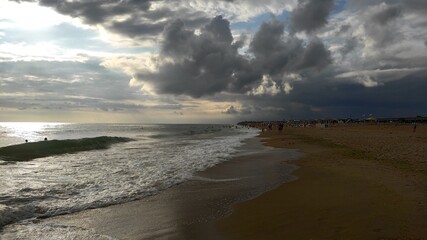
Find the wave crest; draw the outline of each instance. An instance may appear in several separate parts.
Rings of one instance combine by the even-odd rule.
[[[14,145],[9,146],[0,148],[0,160],[7,161],[29,161],[38,158],[46,157],[56,155],[101,149],[106,149],[112,145],[112,144],[132,141],[132,139],[123,137],[119,137],[101,136],[102,137],[86,138],[77,139],[55,140],[34,142]]]

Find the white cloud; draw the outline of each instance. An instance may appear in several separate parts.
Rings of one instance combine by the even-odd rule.
[[[115,57],[105,58],[101,65],[107,68],[121,71],[132,77],[129,82],[129,86],[132,87],[140,88],[141,92],[146,95],[156,95],[153,87],[149,84],[136,79],[136,75],[140,72],[156,72],[158,64],[159,58],[150,53],[143,53],[137,56],[119,56]]]
[[[108,58],[104,60],[101,64],[102,66],[113,69],[117,69],[122,71],[131,76],[135,74],[139,71],[147,71],[152,72],[157,71],[157,66],[156,61],[158,61],[157,57],[150,53],[143,53],[136,56],[120,56]]]
[[[269,95],[274,96],[281,92],[280,86],[279,86],[272,80],[271,76],[267,75],[263,75],[262,81],[258,87],[253,89],[250,93],[249,91],[249,95]]]
[[[383,69],[369,70],[365,70],[348,72],[339,74],[335,76],[335,78],[340,79],[351,79],[356,77],[357,78],[361,76],[367,76],[373,78],[382,80],[380,81],[382,82],[386,82],[395,80],[400,79],[412,73],[413,73],[427,69],[427,68],[402,68],[400,69],[389,69],[381,70]]]
[[[302,76],[300,74],[296,73],[284,73],[283,76],[283,81],[293,82],[297,81],[301,81],[302,80]]]
[[[227,109],[222,113],[227,114],[238,114],[238,112],[233,105],[228,106]]]
[[[297,0],[266,0],[262,1],[256,0],[237,0],[233,1],[199,0],[189,0],[187,1],[179,1],[179,4],[175,5],[181,8],[187,8],[207,13],[208,16],[222,15],[226,18],[233,22],[246,21],[259,15],[267,13],[271,13],[276,15],[281,14],[284,10],[291,11],[297,4]],[[159,1],[158,5],[163,5],[163,3]],[[169,4],[170,7],[173,4]]]
[[[357,82],[361,84],[366,87],[376,87],[383,84],[376,81],[372,80],[370,76],[366,75],[360,75],[362,76],[358,76],[355,78]]]
[[[290,94],[290,93],[293,89],[293,87],[287,82],[285,82],[284,85],[283,89],[285,93],[286,94]]]

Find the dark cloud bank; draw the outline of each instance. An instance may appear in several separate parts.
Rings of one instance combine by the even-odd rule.
[[[246,54],[242,54],[241,48],[244,44],[239,40],[234,39],[230,31],[230,22],[218,15],[201,29],[201,33],[197,34],[186,26],[183,21],[178,20],[166,26],[162,36],[163,40],[159,57],[173,60],[158,65],[158,72],[140,72],[137,77],[141,81],[151,83],[159,93],[191,96],[195,98],[204,97],[214,101],[237,101],[243,103],[245,107],[240,110],[231,105],[223,112],[229,114],[258,113],[251,117],[272,118],[286,118],[344,117],[359,117],[370,114],[379,116],[414,115],[427,114],[424,106],[427,102],[427,97],[422,89],[427,87],[426,78],[427,72],[421,66],[426,58],[410,59],[389,56],[384,54],[365,62],[365,70],[379,70],[413,68],[421,67],[410,74],[404,74],[400,77],[397,69],[395,79],[389,83],[380,74],[372,79],[380,84],[368,88],[362,85],[359,78],[368,77],[364,75],[349,77],[344,81],[337,80],[336,76],[344,71],[335,67],[331,54],[326,45],[314,33],[327,25],[329,15],[333,7],[334,1],[299,1],[298,7],[291,15],[289,26],[285,23],[274,19],[263,23],[248,43],[249,47]],[[399,39],[399,35],[395,28],[394,22],[399,20],[406,11],[413,10],[405,5],[393,4],[373,13],[365,26],[368,36],[374,40],[377,48],[381,49]],[[263,76],[268,75],[279,89],[284,88],[286,74],[299,74],[303,80],[291,82],[293,89],[288,95],[282,90],[280,94],[272,96],[265,94],[256,96],[247,93],[256,88],[262,83]],[[358,39],[350,35],[340,52],[343,58],[358,47],[359,43]],[[309,33],[308,40],[302,40],[294,34],[298,32]],[[284,30],[289,27],[289,33]]]
[[[157,92],[180,95],[188,95],[196,98],[221,92],[246,93],[260,84],[263,76],[268,74],[279,87],[282,83],[282,76],[286,73],[298,72],[313,69],[322,69],[331,62],[330,53],[319,39],[313,38],[307,43],[292,35],[286,35],[284,31],[284,23],[273,19],[268,22],[264,22],[249,44],[249,55],[239,54],[239,50],[243,45],[241,41],[234,41],[230,28],[230,23],[221,16],[217,16],[204,26],[199,35],[192,30],[187,29],[182,21],[178,20],[166,26],[164,31],[159,58],[172,60],[158,65],[158,72],[141,72],[136,76],[140,81],[149,82],[156,87]]]

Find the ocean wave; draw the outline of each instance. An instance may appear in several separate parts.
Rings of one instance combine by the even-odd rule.
[[[69,153],[74,153],[84,151],[94,150],[101,149],[105,149],[116,143],[120,143],[132,141],[130,138],[118,137],[102,136],[100,137],[88,138],[74,139],[60,140],[56,140],[33,142],[2,147],[0,149],[0,160],[5,161],[29,161],[38,158]]]
[[[139,132],[130,135],[135,141],[130,143],[116,146],[104,151],[83,152],[70,155],[63,155],[36,159],[30,162],[6,162],[11,164],[0,165],[0,169],[7,173],[0,177],[0,181],[7,180],[5,185],[0,188],[0,233],[2,226],[13,224],[19,227],[28,222],[30,227],[39,219],[122,203],[144,198],[188,180],[192,180],[193,174],[227,160],[237,153],[244,140],[257,135],[256,131],[243,129],[219,130],[214,134],[205,134],[202,129],[206,126],[165,126],[165,136],[175,136],[162,139],[154,139],[150,136],[161,131],[156,128],[152,131],[147,127],[147,133],[141,137]],[[78,145],[95,145],[93,149],[99,149],[98,144],[104,140],[109,144],[133,140],[126,138],[100,137],[73,140],[87,143]],[[210,181],[238,181],[238,179],[203,179]],[[189,137],[182,133],[190,133],[193,129],[201,134]],[[70,148],[66,140],[62,140],[65,149]],[[47,144],[52,141],[45,141],[38,144]],[[2,156],[2,148],[0,148],[0,164]],[[18,148],[13,153],[24,151]],[[120,135],[129,136],[121,131]],[[30,145],[36,143],[28,143],[23,145]]]

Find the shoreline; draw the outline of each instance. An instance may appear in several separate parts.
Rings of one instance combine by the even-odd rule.
[[[275,131],[261,133],[265,145],[281,148],[300,149],[305,155],[293,163],[301,167],[294,172],[299,180],[286,183],[271,191],[267,192],[255,199],[236,204],[231,215],[216,222],[218,229],[229,239],[404,239],[427,239],[427,182],[425,165],[427,161],[422,153],[426,151],[427,135],[425,128],[414,135],[405,127],[359,126],[354,128],[344,127],[321,129],[285,128],[282,133]],[[400,153],[392,150],[402,146],[410,148]],[[390,160],[393,153],[398,155]],[[402,137],[408,142],[402,143]]]
[[[351,126],[325,129],[285,128],[282,133],[275,131],[264,132],[245,144],[245,151],[229,160],[199,173],[191,180],[141,200],[44,219],[29,225],[16,226],[15,233],[23,232],[36,238],[48,235],[53,239],[60,234],[67,234],[70,238],[115,239],[427,239],[427,190],[426,157],[427,129],[420,127],[416,136],[401,126]]]
[[[21,234],[21,236],[42,237],[46,235],[55,236],[65,231],[67,235],[76,238],[88,238],[103,239],[107,236],[116,239],[223,239],[213,223],[219,219],[230,214],[233,204],[255,198],[264,193],[279,186],[284,182],[295,180],[291,173],[296,169],[295,165],[286,163],[286,159],[296,159],[300,154],[292,150],[280,149],[264,146],[261,142],[259,137],[254,137],[246,142],[242,148],[242,152],[237,154],[231,159],[206,170],[198,173],[190,180],[163,191],[158,194],[134,201],[102,208],[90,209],[75,213],[52,217],[38,221],[34,224],[24,225],[16,224],[6,228],[6,239],[14,234]]]

